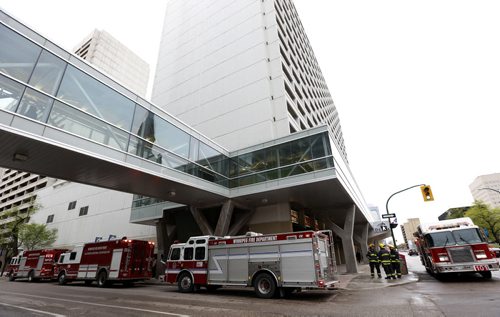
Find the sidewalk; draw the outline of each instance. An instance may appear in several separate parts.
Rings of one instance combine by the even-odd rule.
[[[338,270],[337,277],[339,281],[336,285],[336,289],[353,290],[375,289],[389,287],[396,285],[401,285],[419,281],[418,280],[418,276],[411,272],[406,275],[403,275],[401,279],[391,280],[386,280],[382,268],[381,269],[383,278],[371,278],[369,266],[368,264],[358,264],[358,273],[346,273],[346,269],[345,265],[337,265]]]

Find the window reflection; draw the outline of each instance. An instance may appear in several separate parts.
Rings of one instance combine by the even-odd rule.
[[[24,86],[4,76],[0,75],[0,109],[14,112],[16,109],[19,101],[24,89]]]
[[[55,95],[56,92],[64,72],[64,70],[67,64],[65,62],[54,55],[44,50],[41,55],[38,61],[34,71],[30,79],[29,84],[40,90],[45,92],[51,95]]]
[[[42,49],[35,44],[1,24],[0,25],[0,71],[26,83],[33,69],[37,59]]]
[[[65,73],[59,90],[56,96],[84,111],[94,115],[128,131],[130,128],[135,105],[132,101],[93,78],[72,66],[69,64]]]
[[[76,109],[55,100],[54,105],[49,117],[48,124],[53,126],[75,134],[115,148],[121,150],[125,150],[128,139],[128,133],[122,131]]]
[[[227,158],[219,152],[207,145],[200,141],[198,151],[198,158],[197,163],[202,166],[209,170],[214,171],[220,174],[227,176],[228,174],[227,168],[228,168],[227,162]]]
[[[18,109],[17,108],[17,113],[38,121],[46,122],[53,99],[33,90],[34,89],[27,88]]]

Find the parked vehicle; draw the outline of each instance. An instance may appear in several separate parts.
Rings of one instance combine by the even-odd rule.
[[[494,254],[496,258],[500,258],[500,248],[490,248],[490,251]]]
[[[201,286],[211,290],[227,285],[236,286],[248,286],[253,287],[257,296],[263,298],[272,298],[278,291],[283,294],[299,289],[307,288],[324,289],[330,287],[336,283],[334,276],[336,272],[336,265],[334,256],[332,235],[330,231],[307,231],[264,235],[249,232],[244,236],[225,237],[205,236],[190,237],[186,243],[176,243],[171,246],[166,265],[165,278],[167,283],[177,284],[180,292],[192,292]]]
[[[125,284],[133,284],[133,282],[146,280],[152,278],[152,266],[151,266],[154,247],[154,242],[135,240],[130,240],[125,239],[91,243],[87,243],[61,255],[56,267],[54,274],[57,278],[59,284],[63,285],[72,281],[85,281],[85,285],[89,285],[95,280],[99,287],[103,287],[113,282],[121,282]]]
[[[422,224],[418,226],[418,231],[414,234],[417,239],[416,242],[420,255],[421,262],[429,273],[438,276],[443,274],[469,272],[475,272],[480,273],[483,277],[488,279],[492,277],[492,271],[499,271],[499,264],[490,251],[487,243],[481,229],[473,223],[469,217],[461,218],[445,220],[432,223]]]
[[[53,278],[55,264],[59,258],[60,255],[68,250],[64,249],[42,249],[40,250],[34,250],[21,252],[18,256],[12,258],[7,269],[9,281],[13,281],[17,278],[28,278],[28,281],[31,282],[44,279],[49,280]]]

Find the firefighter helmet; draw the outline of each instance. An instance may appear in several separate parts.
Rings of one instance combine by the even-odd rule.
[[[391,249],[392,249],[396,248],[392,245],[389,245],[387,246]]]
[[[379,246],[380,248],[384,248],[386,246],[382,243],[380,243]]]
[[[370,248],[374,248],[376,246],[372,243],[370,244],[369,245]]]

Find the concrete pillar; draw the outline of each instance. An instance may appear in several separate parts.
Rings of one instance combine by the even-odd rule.
[[[334,222],[327,218],[326,221],[329,226],[334,233],[341,238],[342,242],[343,249],[346,262],[346,273],[358,273],[357,263],[355,255],[355,251],[353,237],[355,214],[355,210],[356,206],[352,204],[352,207],[347,208],[345,212],[346,216],[343,228],[340,227],[334,223]]]
[[[214,235],[213,230],[208,222],[206,218],[203,214],[198,208],[191,206],[189,208],[192,215],[195,221],[204,235]]]
[[[223,205],[220,212],[217,224],[215,231],[215,236],[223,236],[227,235],[231,221],[234,208],[234,205],[231,200],[227,200]]]
[[[156,276],[163,275],[165,270],[165,267],[161,260],[166,260],[171,245],[176,232],[176,225],[170,225],[167,223],[167,219],[164,217],[157,221],[156,225],[157,241],[157,247],[156,270]]]
[[[367,223],[361,226],[360,235],[357,234],[353,235],[355,241],[360,244],[361,249],[361,253],[363,257],[363,259],[362,263],[364,264],[368,264],[368,260],[366,256],[366,255],[368,251],[368,236],[369,224]]]

